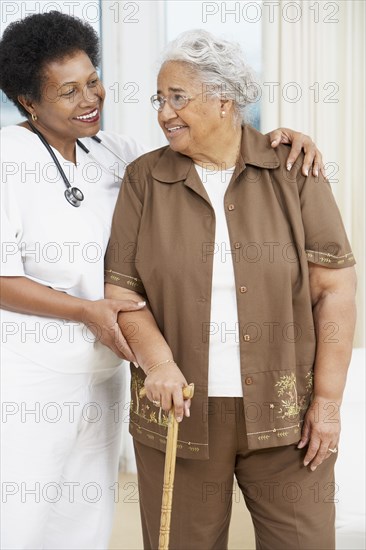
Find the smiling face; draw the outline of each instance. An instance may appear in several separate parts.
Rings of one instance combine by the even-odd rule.
[[[44,69],[44,81],[42,87],[42,97],[39,102],[27,101],[25,106],[29,113],[34,112],[38,118],[36,126],[51,141],[59,140],[72,141],[81,137],[94,136],[100,129],[100,117],[105,95],[105,91],[94,66],[84,51],[78,51],[60,60],[49,62]]]
[[[205,84],[199,80],[199,76],[186,63],[170,61],[164,64],[159,72],[158,79],[157,94],[164,97],[168,97],[177,94],[192,98],[184,108],[179,110],[174,110],[167,100],[164,104],[162,110],[158,112],[158,121],[172,149],[191,158],[195,161],[211,161],[220,150],[220,142],[224,129],[223,120],[221,116],[222,108],[222,101],[216,96],[205,94]]]

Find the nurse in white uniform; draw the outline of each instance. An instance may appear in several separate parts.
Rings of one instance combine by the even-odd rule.
[[[118,498],[117,478],[121,428],[119,421],[125,414],[121,400],[121,357],[134,358],[116,328],[118,311],[142,308],[135,302],[103,300],[103,260],[109,237],[113,209],[126,164],[145,151],[131,138],[100,132],[100,120],[105,92],[96,72],[98,39],[90,28],[76,19],[55,13],[28,17],[5,33],[0,47],[2,61],[9,59],[1,80],[2,89],[12,98],[15,90],[19,106],[30,122],[1,129],[2,180],[1,185],[1,306],[2,350],[1,373],[2,401],[2,532],[1,547],[5,549],[87,549],[108,547],[115,503]]]
[[[9,26],[5,31],[0,44],[0,87],[27,118],[26,123],[1,129],[1,365],[2,421],[1,425],[2,503],[1,548],[6,549],[104,549],[108,547],[115,503],[119,497],[117,479],[121,429],[120,424],[126,413],[121,394],[121,357],[133,361],[134,357],[118,327],[118,312],[141,309],[144,303],[103,299],[103,260],[109,236],[113,210],[125,165],[146,151],[132,139],[99,131],[105,92],[96,72],[98,61],[98,38],[92,29],[78,19],[56,12],[30,16]],[[309,169],[315,155],[314,169],[321,164],[321,157],[309,137],[288,131],[273,133],[277,146],[280,140],[294,140],[293,162],[302,146],[308,151],[303,170]],[[134,242],[129,250],[115,250],[116,254],[132,254]],[[130,330],[137,333],[138,327],[131,325]]]

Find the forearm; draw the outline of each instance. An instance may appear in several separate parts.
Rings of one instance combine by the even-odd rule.
[[[152,366],[164,361],[173,359],[172,353],[168,345],[160,331],[154,318],[147,306],[143,309],[132,313],[128,312],[121,312],[118,317],[118,322],[119,326],[135,356],[140,367],[146,372]],[[107,298],[144,300],[144,298],[136,293],[121,288],[111,284],[106,284],[105,294]]]
[[[356,311],[354,295],[350,289],[343,291],[326,293],[320,297],[313,310],[317,341],[317,349],[314,370],[314,395],[336,403],[341,404],[349,364],[352,352],[352,347],[356,317]]]
[[[140,367],[146,372],[152,366],[169,360],[173,360],[173,355],[168,345],[160,331],[152,314],[146,306],[144,309],[133,314],[124,312],[119,314],[118,319],[119,326],[134,354]]]
[[[71,296],[64,292],[58,291],[24,277],[0,277],[0,302],[2,308],[18,312],[76,321],[81,321],[85,300]]]

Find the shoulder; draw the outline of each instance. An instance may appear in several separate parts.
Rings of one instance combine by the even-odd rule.
[[[300,152],[296,160],[290,170],[287,169],[287,163],[291,148],[291,144],[285,144],[281,143],[275,148],[271,147],[269,135],[265,135],[261,134],[264,143],[265,141],[268,152],[270,150],[277,160],[277,164],[271,166],[268,162],[268,167],[273,168],[269,170],[271,177],[282,189],[286,189],[294,187],[300,192],[305,180],[305,176],[302,173],[302,167],[305,155],[302,149]]]
[[[166,154],[170,150],[170,146],[165,146],[146,153],[140,156],[128,165],[126,172],[129,178],[133,175],[138,173],[144,180],[152,178],[152,172],[158,163],[159,164]]]
[[[132,189],[142,203],[146,199],[146,195],[152,188],[157,189],[154,183],[156,178],[154,174],[156,165],[157,167],[162,159],[164,159],[164,155],[170,150],[169,145],[161,148],[151,151],[142,155],[128,165],[126,168],[125,176],[123,181],[122,188],[128,188]]]
[[[291,148],[291,144],[279,144],[275,149],[276,154],[280,162],[280,166],[286,168],[287,161]],[[304,151],[301,150],[292,168],[296,174],[300,174],[301,176],[301,171],[305,155]]]
[[[31,163],[34,165],[42,156],[42,145],[37,136],[30,131],[23,127],[15,125],[7,126],[0,130],[0,144],[2,171],[6,171],[10,177],[10,175],[15,175],[21,164],[22,163]],[[13,170],[8,166],[15,163],[17,166],[17,170]]]
[[[4,127],[0,129],[0,141],[2,149],[11,146],[17,145],[19,151],[21,151],[21,144],[28,144],[34,141],[34,134],[25,128],[21,126],[17,125],[10,125]]]
[[[151,151],[146,152],[140,156],[135,160],[130,165],[138,166],[142,168],[152,169],[160,160],[169,149],[170,149],[168,145]]]
[[[123,134],[119,134],[112,132],[100,131],[97,136],[97,137],[101,139],[103,144],[109,148],[123,158],[127,163],[131,162],[148,151],[148,149],[143,143],[138,141],[134,138],[130,136]]]

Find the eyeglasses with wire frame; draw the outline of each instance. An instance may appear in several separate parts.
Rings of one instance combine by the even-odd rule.
[[[165,97],[159,94],[155,94],[151,96],[150,100],[153,107],[156,111],[162,111],[166,102],[170,105],[170,107],[176,111],[178,111],[186,107],[190,101],[194,100],[199,94],[195,96],[190,97],[177,93],[173,93]]]

